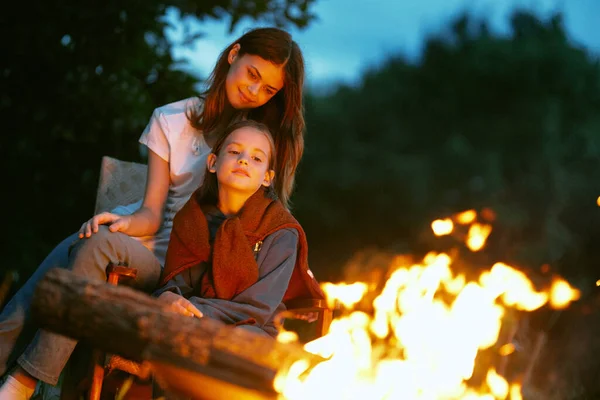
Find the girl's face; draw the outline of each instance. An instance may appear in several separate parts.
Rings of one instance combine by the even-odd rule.
[[[208,158],[207,163],[210,172],[216,173],[219,187],[232,189],[250,195],[256,192],[261,186],[270,186],[274,175],[274,171],[269,169],[269,162],[271,155],[271,147],[270,142],[266,134],[252,127],[243,127],[232,132],[225,141],[218,155],[211,153]]]
[[[226,79],[225,86],[227,97],[231,105],[236,109],[247,109],[260,107],[269,101],[284,85],[284,71],[283,66],[278,66],[256,55],[246,54],[239,56],[240,45],[236,44],[229,53],[228,58],[230,66]]]

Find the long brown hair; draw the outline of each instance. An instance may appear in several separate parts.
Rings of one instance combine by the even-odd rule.
[[[269,128],[274,140],[277,156],[274,166],[276,178],[275,190],[283,205],[290,209],[290,199],[294,186],[295,173],[304,151],[304,136],[305,123],[303,113],[304,58],[299,47],[287,31],[276,28],[257,28],[248,32],[232,43],[221,53],[208,80],[208,89],[198,96],[203,102],[203,106],[187,110],[188,118],[193,126],[208,135],[221,131],[234,121],[242,117],[245,112],[247,118],[264,123]],[[228,54],[236,44],[240,45],[238,56],[246,54],[258,56],[278,66],[284,66],[284,87],[263,106],[248,110],[236,110],[229,104],[225,89],[225,82],[229,69]]]
[[[270,154],[268,162],[268,169],[274,170],[277,153],[273,137],[267,125],[253,120],[243,120],[232,124],[225,129],[218,137],[211,151],[215,155],[219,156],[225,142],[231,133],[239,129],[247,127],[253,128],[265,134],[269,142],[270,150]],[[211,173],[207,166],[202,184],[196,193],[196,199],[200,205],[218,205],[218,181],[216,173]],[[268,197],[274,200],[279,199],[274,188],[277,180],[275,175],[269,187],[263,187]]]

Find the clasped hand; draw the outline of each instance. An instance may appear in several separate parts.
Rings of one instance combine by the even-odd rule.
[[[179,295],[170,291],[166,291],[161,294],[158,298],[161,302],[165,303],[170,311],[186,316],[194,316],[198,318],[202,318],[203,316],[202,312],[195,307],[190,301]]]
[[[131,216],[128,215],[124,216],[108,212],[104,212],[94,216],[82,225],[79,231],[79,238],[87,237],[89,238],[93,233],[97,233],[99,225],[108,225],[108,229],[112,232],[123,231],[127,230],[131,222]]]

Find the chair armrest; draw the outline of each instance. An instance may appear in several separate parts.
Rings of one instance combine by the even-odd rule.
[[[137,269],[129,267],[127,265],[119,263],[120,264],[113,264],[111,261],[106,268],[107,282],[111,284],[118,284],[122,278],[131,279],[135,279],[137,275]]]
[[[333,317],[333,311],[340,308],[338,303],[333,309],[329,307],[325,299],[295,299],[285,303],[287,310],[281,312],[276,315],[274,319],[274,325],[280,332],[283,328],[284,319],[296,319],[311,322],[317,321],[317,336],[322,336],[327,333]]]
[[[321,309],[325,309],[329,308],[326,299],[312,299],[297,299],[291,300],[285,303],[287,310],[313,309],[317,310]]]
[[[106,362],[105,369],[105,374],[108,374],[114,370],[119,370],[138,377],[143,380],[147,380],[151,374],[150,364],[146,361],[138,362],[126,359],[120,356],[116,355],[111,355]]]

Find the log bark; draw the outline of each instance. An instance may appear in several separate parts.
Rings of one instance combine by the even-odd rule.
[[[307,353],[298,344],[284,344],[268,338],[206,318],[198,319],[169,312],[160,301],[145,294],[127,287],[110,285],[103,282],[93,282],[62,269],[52,269],[40,282],[33,297],[32,310],[33,316],[43,328],[90,343],[93,347],[137,361],[150,361],[160,365],[169,365],[225,382],[265,393],[273,393],[272,381],[277,371],[300,359],[307,359],[312,365],[322,361],[320,357]]]

